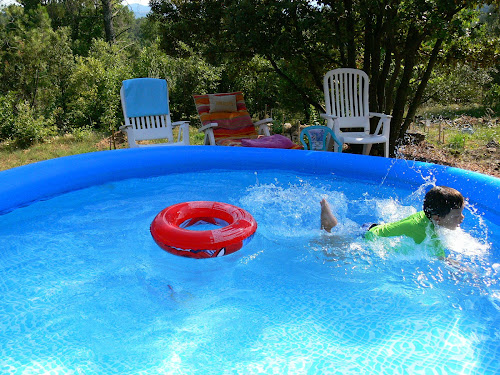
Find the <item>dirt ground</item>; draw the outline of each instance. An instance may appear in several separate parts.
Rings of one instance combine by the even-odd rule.
[[[403,146],[400,150],[401,156],[408,160],[413,160],[422,161],[465,169],[500,178],[500,146],[497,142],[493,141],[481,148],[455,155],[445,149],[438,148],[429,143],[425,141],[418,144],[412,144]]]

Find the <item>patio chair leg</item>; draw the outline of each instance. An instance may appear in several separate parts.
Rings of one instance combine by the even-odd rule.
[[[365,155],[369,155],[371,150],[372,144],[364,144],[363,147],[363,154]]]

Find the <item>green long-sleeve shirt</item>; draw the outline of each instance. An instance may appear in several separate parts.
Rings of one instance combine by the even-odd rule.
[[[440,258],[445,258],[445,253],[444,248],[437,236],[435,231],[434,224],[426,216],[424,212],[420,211],[401,220],[393,223],[378,225],[366,232],[365,237],[366,239],[371,240],[377,237],[385,237],[406,236],[412,238],[416,244],[420,244],[430,235],[431,246],[435,255]]]

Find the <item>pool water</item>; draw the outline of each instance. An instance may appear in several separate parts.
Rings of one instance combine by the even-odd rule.
[[[0,216],[0,374],[79,374],[289,373],[294,374],[327,373],[500,374],[500,251],[499,224],[487,221],[469,205],[462,229],[444,235],[452,257],[462,264],[455,268],[428,255],[425,245],[416,246],[405,239],[384,239],[370,244],[362,239],[362,223],[395,221],[420,209],[426,186],[404,188],[329,176],[300,175],[278,171],[250,172],[219,171],[127,180],[88,188],[41,201]],[[155,215],[170,204],[195,200],[222,201],[248,210],[259,224],[253,240],[236,254],[216,259],[198,260],[177,257],[159,249],[149,233],[149,226]],[[329,235],[319,230],[320,198],[327,197],[341,224]],[[406,247],[408,254],[390,252],[393,247]]]

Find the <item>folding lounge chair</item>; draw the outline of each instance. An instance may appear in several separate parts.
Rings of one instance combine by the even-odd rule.
[[[302,147],[295,144],[286,137],[279,135],[270,136],[269,125],[273,120],[270,117],[253,123],[251,118],[247,110],[242,92],[233,92],[231,93],[210,94],[202,95],[194,95],[194,100],[202,125],[199,131],[205,134],[204,141],[204,145],[233,146],[278,148],[286,148],[301,149]]]
[[[119,128],[127,132],[129,147],[189,145],[189,122],[185,121],[171,122],[168,97],[168,89],[166,80],[162,79],[146,78],[138,78],[123,81],[120,93],[123,112],[125,120],[125,125]],[[148,140],[156,140],[159,139],[166,139],[169,143],[138,144],[137,141]],[[173,128],[179,126],[177,141],[174,143]]]

